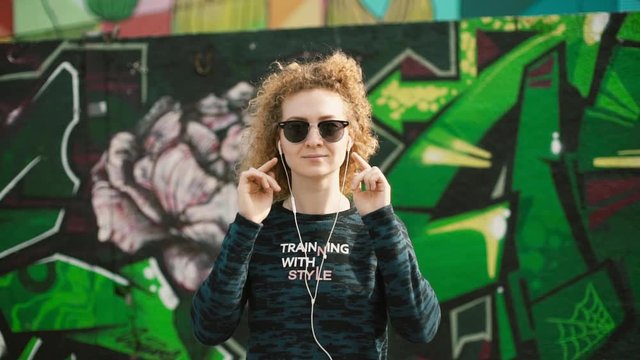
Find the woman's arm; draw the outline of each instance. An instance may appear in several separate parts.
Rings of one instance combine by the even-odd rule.
[[[246,219],[238,213],[235,220],[230,226],[223,242],[221,251],[210,274],[197,291],[193,298],[192,303],[191,315],[194,335],[201,342],[208,345],[217,345],[227,340],[234,332],[239,322],[246,302],[247,296],[245,288],[251,254],[254,242],[262,226]]]
[[[428,342],[432,340],[437,330],[440,320],[441,313],[437,298],[429,283],[420,272],[414,251],[405,226],[395,214],[391,204],[361,217],[368,228],[378,262],[378,268],[384,280],[387,309],[391,322],[397,332],[404,338],[412,342]]]

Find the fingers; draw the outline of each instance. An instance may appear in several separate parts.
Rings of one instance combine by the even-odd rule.
[[[266,162],[261,166],[256,170],[258,170],[265,173],[269,172],[276,164],[278,161],[279,160],[275,157],[273,157],[273,158]]]
[[[367,190],[375,190],[375,182],[373,188],[370,183],[372,175],[370,171],[373,168],[357,153],[352,151],[351,156],[355,162],[358,168],[360,168],[362,171],[356,173],[356,175],[352,181],[352,190],[355,191],[363,181]]]
[[[368,171],[366,171],[365,176],[363,180],[367,189],[371,191],[377,191],[378,186],[378,182],[381,181],[382,175],[382,173],[378,170],[377,166],[376,168],[372,168]]]
[[[365,170],[370,169],[371,167],[358,153],[354,152],[352,152],[351,155],[352,159],[356,162],[359,168]]]
[[[369,168],[357,174],[352,181],[352,190],[357,191],[361,183],[365,183],[366,191],[384,191],[387,189],[388,185],[386,178],[382,172],[378,167],[369,167]]]
[[[267,179],[269,183],[271,188],[272,188],[277,192],[278,192],[282,189],[281,188],[275,179],[275,178],[269,175],[267,175],[266,178]]]
[[[274,190],[274,191],[278,192],[282,189],[280,187],[274,178],[254,168],[250,168],[242,173],[240,177],[240,185],[244,185],[249,187],[249,191],[253,192],[257,190],[262,191]]]
[[[281,191],[281,188],[275,179],[273,172],[264,172],[271,169],[277,162],[277,158],[274,157],[258,168],[251,168],[241,173],[240,178],[240,185],[249,186],[250,191],[254,191],[258,190],[263,191],[273,190],[277,192]],[[255,186],[259,187],[256,190]]]

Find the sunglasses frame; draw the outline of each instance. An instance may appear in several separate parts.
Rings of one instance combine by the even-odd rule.
[[[320,134],[323,140],[330,143],[334,143],[340,141],[344,136],[344,129],[349,126],[350,122],[346,120],[330,119],[332,120],[325,120],[318,122],[317,126]],[[329,140],[323,136],[320,130],[321,124],[326,123],[330,123],[328,122],[334,123],[338,123],[342,125],[342,129],[341,127],[342,134],[340,138],[334,141]],[[305,136],[300,140],[296,142],[290,140],[286,135],[286,132],[284,135],[287,140],[292,143],[299,143],[304,141],[309,135],[309,130],[311,126],[308,121],[298,120],[290,120],[286,121],[281,121],[277,123],[278,127],[284,131],[285,127],[287,123],[303,123],[307,125],[307,130]]]

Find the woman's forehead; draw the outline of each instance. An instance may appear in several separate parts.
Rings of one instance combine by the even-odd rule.
[[[348,112],[348,108],[340,95],[332,91],[324,89],[312,89],[301,91],[290,95],[285,98],[282,104],[282,119],[295,118],[306,119],[311,120],[333,118],[345,118]]]

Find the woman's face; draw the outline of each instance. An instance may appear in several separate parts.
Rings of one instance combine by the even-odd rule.
[[[294,178],[299,177],[320,180],[334,177],[338,180],[340,167],[345,159],[347,150],[350,145],[349,128],[348,126],[341,130],[342,124],[336,123],[326,123],[325,134],[334,134],[334,138],[325,139],[321,136],[318,125],[329,120],[348,120],[348,110],[342,99],[337,93],[323,89],[311,89],[292,94],[285,99],[282,105],[282,122],[301,121],[309,124],[307,136],[298,142],[293,142],[285,136],[285,129],[279,129],[279,137],[283,154]],[[298,124],[295,132],[304,134],[305,124]],[[343,136],[338,137],[341,131]],[[339,137],[337,141],[331,142]]]

